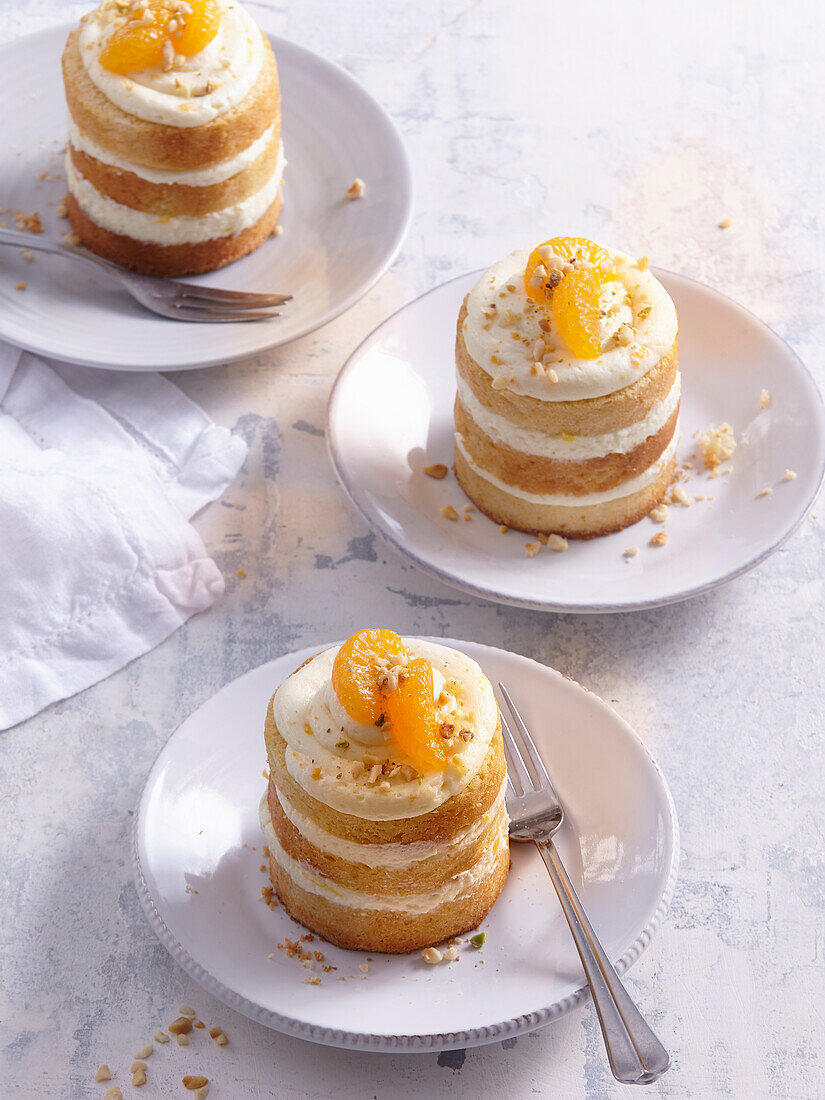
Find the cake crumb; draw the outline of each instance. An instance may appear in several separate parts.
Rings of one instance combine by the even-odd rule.
[[[427,965],[435,965],[441,962],[443,958],[442,954],[436,947],[427,947],[420,952],[422,958]]]
[[[313,976],[304,980],[304,984],[315,986],[321,985],[321,978],[317,976]],[[220,1042],[220,1036],[217,1042],[221,1045],[225,1045]]]
[[[138,1059],[145,1059],[151,1056],[153,1052],[153,1047],[151,1043],[145,1045],[136,1053],[135,1058]]]
[[[95,1082],[102,1082],[111,1080],[111,1073],[108,1064],[101,1064],[94,1077]]]
[[[19,230],[38,234],[44,232],[39,213],[33,212],[25,215],[22,211],[18,210],[13,212],[15,227]]]
[[[221,1032],[216,1038],[215,1041],[218,1046],[224,1046],[228,1045],[229,1040],[225,1033]],[[320,984],[320,978],[315,982],[310,982],[310,984]]]
[[[447,505],[441,508],[441,515],[445,518],[452,521],[457,521],[458,517],[458,514],[455,508],[451,505]]]
[[[732,457],[737,445],[731,425],[725,421],[717,427],[711,424],[699,437],[699,445],[705,468],[712,471],[722,462]]]
[[[557,534],[550,534],[547,539],[547,543],[546,544],[551,551],[558,552],[565,552],[568,548],[568,540]]]
[[[623,556],[628,560],[638,555],[639,551],[639,546],[632,546],[623,551]]]
[[[147,1066],[145,1061],[140,1061],[134,1060],[130,1068],[130,1073],[134,1074],[135,1073],[140,1070],[146,1070]]]
[[[169,1042],[169,1036],[164,1032],[160,1030],[155,1032],[153,1037],[155,1041],[161,1044],[165,1044]]]
[[[370,968],[368,963],[359,963],[359,970],[363,973],[368,973]]]
[[[21,249],[21,254],[22,258],[28,262],[34,262],[35,258],[34,254],[31,250],[27,249]]]
[[[119,1087],[113,1086],[105,1092],[104,1100],[123,1100],[122,1093]]]
[[[246,579],[246,572],[243,568],[236,570],[235,576],[239,579]]]
[[[723,217],[718,223],[718,228],[723,229],[729,228],[732,223],[731,217]]]
[[[757,498],[766,497],[772,494],[773,490],[771,487],[765,487],[757,494]]]
[[[442,463],[435,463],[424,467],[424,472],[427,476],[437,480],[442,480],[447,476],[448,468],[446,464]]]
[[[284,230],[282,225],[278,224],[273,229],[271,235],[274,237],[278,237],[283,234]]]
[[[360,199],[365,194],[366,186],[363,180],[359,177],[356,177],[346,192],[347,198],[350,200]]]
[[[686,507],[690,507],[694,501],[681,485],[676,485],[672,488],[671,497],[674,502]]]
[[[443,953],[443,959],[448,962],[452,962],[459,959],[459,953],[455,946],[448,946]]]
[[[525,553],[528,558],[533,558],[539,554],[541,547],[541,543],[537,541],[535,542],[529,542],[525,544]]]
[[[668,508],[666,504],[662,503],[652,510],[648,515],[655,523],[665,523],[668,516]]]
[[[24,281],[19,281],[15,286],[16,290],[22,291],[27,289],[27,283]]]
[[[664,546],[668,543],[668,537],[666,531],[659,531],[650,539],[650,544],[657,547]]]
[[[760,405],[762,409],[769,407],[771,404],[771,397],[769,391],[766,389],[762,389],[760,396]]]
[[[796,472],[790,469],[786,469],[784,477],[786,481],[790,481],[794,480],[798,476]]]

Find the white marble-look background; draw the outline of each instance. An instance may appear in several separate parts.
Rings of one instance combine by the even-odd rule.
[[[783,549],[751,574],[707,596],[661,610],[610,617],[554,616],[496,606],[458,594],[400,563],[355,519],[332,478],[321,429],[330,381],[349,352],[390,310],[442,280],[492,261],[505,251],[559,232],[590,235],[712,284],[754,311],[786,338],[822,381],[825,122],[821,80],[825,19],[817,0],[617,4],[536,0],[420,0],[416,4],[289,0],[252,6],[265,26],[346,65],[392,113],[410,146],[419,191],[413,230],[394,269],[349,313],[310,338],[243,364],[174,377],[186,392],[250,443],[249,459],[234,488],[197,523],[228,581],[225,600],[120,674],[0,736],[0,1097],[99,1097],[91,1076],[101,1060],[122,1066],[180,1001],[223,1023],[232,1043],[200,1055],[216,1098],[553,1097],[573,1100],[620,1096],[606,1070],[597,1023],[589,1006],[539,1033],[460,1055],[372,1056],[314,1047],[264,1029],[213,1002],[174,963],[147,927],[127,863],[131,814],[151,760],[177,723],[224,683],[282,651],[347,634],[369,618],[408,632],[443,633],[509,647],[554,665],[610,700],[644,737],[668,775],[680,815],[683,849],[680,879],[667,925],[628,977],[630,988],[673,1053],[673,1068],[649,1093],[661,1097],[825,1097],[825,740],[823,736],[823,516],[816,511]],[[84,8],[52,0],[0,1],[3,39],[76,16]],[[156,1056],[143,1097],[178,1095],[179,1077],[163,1078]]]

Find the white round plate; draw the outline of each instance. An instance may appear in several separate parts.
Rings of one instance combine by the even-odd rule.
[[[58,359],[112,369],[145,370],[191,369],[239,359],[303,336],[339,315],[365,294],[392,262],[407,232],[412,210],[412,181],[410,165],[399,134],[383,108],[344,70],[288,40],[269,36],[278,61],[283,103],[283,133],[287,164],[284,187],[283,235],[270,239],[249,256],[221,270],[190,281],[241,290],[290,292],[294,297],[274,320],[220,325],[176,322],[149,313],[132,300],[113,278],[80,262],[42,254],[27,263],[14,248],[3,248],[0,269],[0,336],[19,346]],[[70,26],[61,26],[8,42],[0,48],[0,100],[15,107],[5,112],[0,161],[0,207],[40,212],[47,236],[58,240],[69,227],[54,211],[66,188],[60,151],[67,140],[60,58]],[[368,188],[362,200],[349,201],[344,193],[356,176],[364,179]],[[14,289],[21,280],[28,284],[25,292]]]
[[[752,314],[713,290],[676,274],[655,272],[674,299],[680,318],[679,354],[682,377],[681,443],[676,455],[683,462],[695,447],[694,432],[726,421],[751,441],[736,451],[731,474],[713,479],[694,468],[684,484],[689,494],[715,498],[669,509],[667,547],[650,546],[650,538],[661,528],[648,519],[611,536],[570,543],[566,553],[543,552],[528,561],[524,548],[529,537],[515,531],[502,535],[497,526],[475,511],[470,522],[446,520],[439,511],[450,503],[461,515],[466,498],[452,475],[440,482],[423,475],[423,466],[439,462],[452,466],[455,326],[460,304],[481,273],[477,272],[452,280],[404,307],[375,330],[352,355],[336,381],[329,401],[327,437],[333,465],[345,490],[367,523],[413,564],[449,584],[495,601],[546,610],[586,613],[624,611],[680,601],[721,584],[757,565],[784,542],[806,515],[821,484],[825,467],[825,415],[815,382],[790,348]],[[761,410],[760,393],[765,388],[771,396],[771,406]],[[638,556],[625,560],[623,551],[638,545]],[[796,471],[796,480],[785,481],[785,469]],[[757,496],[765,486],[774,489],[769,497]]]
[[[440,1050],[487,1043],[541,1027],[585,999],[581,966],[545,868],[533,846],[513,844],[511,872],[502,895],[482,926],[487,939],[480,951],[463,942],[459,961],[431,968],[417,954],[396,956],[347,951],[316,941],[334,972],[313,971],[322,984],[306,985],[309,972],[275,945],[304,932],[280,907],[271,910],[258,899],[269,879],[260,870],[263,840],[258,823],[258,804],[265,787],[264,715],[272,692],[317,646],[267,663],[226,686],[182,724],[161,751],[149,775],[136,815],[133,856],[138,892],[152,927],[178,963],[210,992],[235,1009],[269,1027],[323,1044],[373,1050]],[[505,681],[541,747],[567,811],[559,843],[567,866],[597,930],[621,973],[639,957],[667,911],[675,882],[679,842],[674,807],[661,772],[635,733],[601,700],[557,672],[524,657],[482,645],[445,640],[475,658],[493,681]],[[369,957],[369,972],[358,968]]]

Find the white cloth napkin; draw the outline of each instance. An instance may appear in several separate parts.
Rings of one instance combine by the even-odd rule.
[[[193,614],[208,607],[224,593],[224,579],[188,520],[204,505],[220,496],[237,474],[246,454],[245,442],[215,424],[171,383],[157,374],[116,373],[43,361],[0,342],[0,729],[5,729],[102,679],[160,643]]]

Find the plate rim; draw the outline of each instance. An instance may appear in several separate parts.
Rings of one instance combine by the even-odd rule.
[[[142,360],[123,362],[113,365],[100,359],[95,360],[46,349],[28,339],[9,336],[3,326],[3,311],[0,309],[0,338],[24,351],[61,362],[104,370],[146,372],[167,372],[203,369],[236,362],[281,347],[285,347],[325,326],[350,309],[373,288],[394,263],[409,233],[415,210],[415,182],[411,158],[399,127],[383,104],[343,66],[297,42],[266,30],[261,21],[256,21],[277,54],[283,47],[331,69],[360,95],[368,100],[386,125],[397,146],[402,172],[397,193],[405,198],[402,218],[380,262],[373,273],[337,305],[313,321],[309,321],[286,339],[276,338],[249,349],[191,360],[180,360],[168,365],[148,365]],[[45,39],[58,33],[68,35],[77,24],[68,22],[50,25],[15,37],[0,46],[0,61],[6,50],[35,39]]]
[[[225,684],[201,703],[174,729],[157,753],[140,792],[131,830],[131,864],[137,894],[150,926],[176,963],[208,992],[239,1013],[275,1031],[326,1046],[364,1051],[426,1053],[485,1045],[525,1033],[552,1023],[589,999],[589,989],[586,983],[566,997],[538,1011],[512,1017],[489,1025],[455,1032],[384,1035],[333,1028],[299,1021],[258,1004],[229,988],[188,952],[169,927],[158,909],[143,871],[140,852],[140,836],[148,794],[162,765],[161,760],[177,732],[217,695],[256,673],[266,665],[290,656],[299,662],[338,642],[329,642],[279,654],[258,665]],[[619,976],[623,975],[642,955],[660,928],[669,909],[676,885],[681,852],[679,823],[672,795],[658,762],[635,729],[602,697],[553,667],[514,651],[478,642],[421,635],[422,639],[459,647],[467,645],[523,661],[567,682],[610,715],[643,753],[658,779],[669,819],[672,850],[664,887],[648,922],[625,952],[614,964]]]
[[[407,301],[371,331],[352,352],[337,375],[328,399],[325,422],[327,450],[334,473],[349,502],[368,525],[390,548],[423,572],[454,588],[495,603],[554,613],[585,614],[623,613],[677,604],[712,591],[754,569],[779,549],[798,529],[811,511],[825,482],[825,455],[820,467],[813,492],[795,520],[770,546],[746,562],[716,578],[663,597],[623,602],[579,603],[520,598],[498,589],[476,585],[416,554],[377,521],[360,501],[347,476],[345,466],[334,445],[337,404],[348,374],[356,365],[361,353],[372,340],[400,314],[419,302],[451,285],[483,274],[486,269],[482,268],[450,278]],[[789,343],[752,311],[709,285],[668,269],[651,265],[654,274],[686,283],[723,300],[731,307],[745,314],[782,344],[808,381],[818,400],[815,404],[822,432],[825,438],[825,399],[813,374]]]

